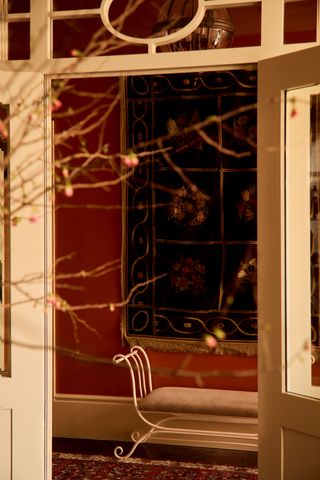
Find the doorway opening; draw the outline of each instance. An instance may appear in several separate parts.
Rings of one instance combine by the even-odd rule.
[[[257,321],[256,282],[257,262],[256,119],[257,71],[254,66],[244,69],[117,77],[92,75],[52,80],[52,114],[54,122],[55,232],[55,288],[51,301],[55,309],[55,370],[53,435],[59,437],[98,438],[112,439],[118,428],[100,421],[92,422],[113,399],[132,396],[126,372],[113,366],[112,358],[115,354],[127,351],[130,344],[141,342],[152,348],[152,362],[160,371],[156,373],[156,384],[242,390],[257,390]],[[189,372],[184,376],[168,375],[168,365]],[[73,422],[70,418],[70,400],[82,421]]]

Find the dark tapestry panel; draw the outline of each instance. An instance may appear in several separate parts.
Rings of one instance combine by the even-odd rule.
[[[204,335],[224,331],[225,338],[219,344],[216,352],[236,351],[255,354],[257,335],[257,311],[256,288],[257,253],[256,116],[257,72],[252,69],[213,72],[161,75],[132,76],[127,78],[125,104],[127,140],[126,149],[139,157],[138,165],[125,171],[130,176],[125,185],[124,198],[124,297],[129,299],[125,309],[123,332],[129,343],[175,350],[207,350]]]

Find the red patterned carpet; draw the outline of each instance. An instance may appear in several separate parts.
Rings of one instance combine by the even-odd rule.
[[[174,480],[178,479],[189,480],[257,480],[258,476],[257,469],[251,468],[221,465],[209,465],[180,462],[135,459],[123,460],[118,461],[114,458],[100,455],[92,455],[61,453],[53,453],[53,469],[52,480],[70,480],[74,479],[95,480]]]

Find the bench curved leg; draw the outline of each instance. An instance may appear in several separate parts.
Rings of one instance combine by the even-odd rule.
[[[171,415],[158,421],[156,424],[144,417],[141,411],[137,410],[137,412],[146,425],[151,427],[146,433],[142,434],[136,431],[132,433],[131,437],[134,444],[130,450],[126,455],[123,455],[123,449],[121,446],[117,446],[114,451],[114,455],[119,459],[128,459],[134,452],[139,444],[146,442],[153,434],[165,433],[180,434],[199,435],[217,437],[225,436],[232,440],[240,436],[247,440],[257,440],[257,433],[242,433],[218,430],[194,429],[188,428],[185,426],[180,428],[176,427],[165,426],[165,424],[171,421],[177,420],[185,422],[185,418],[178,415]]]
[[[155,428],[151,428],[147,433],[141,434],[137,431],[132,433],[131,437],[134,443],[134,444],[130,450],[126,455],[122,455],[124,451],[122,446],[117,446],[114,450],[114,454],[116,458],[121,459],[128,459],[134,452],[138,446],[139,444],[143,443],[148,440],[148,439],[152,434]]]

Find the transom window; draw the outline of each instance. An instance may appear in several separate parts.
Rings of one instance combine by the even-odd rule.
[[[187,0],[128,0],[53,0],[49,3],[38,0],[0,0],[0,32],[2,39],[1,56],[3,60],[30,60],[42,43],[49,47],[44,49],[47,59],[97,56],[124,55],[141,53],[178,52],[185,49],[200,50],[211,48],[233,49],[244,48],[256,48],[257,60],[269,55],[270,48],[275,54],[300,49],[303,44],[309,46],[317,41],[317,0],[281,0],[277,3],[264,0],[253,1],[241,0]],[[179,40],[164,45],[167,36],[179,33],[183,28],[184,32]],[[212,24],[219,29],[219,41],[212,41]],[[221,41],[221,36],[226,29],[231,40],[227,42]],[[272,32],[265,26],[273,24]],[[159,43],[159,37],[166,38]]]

